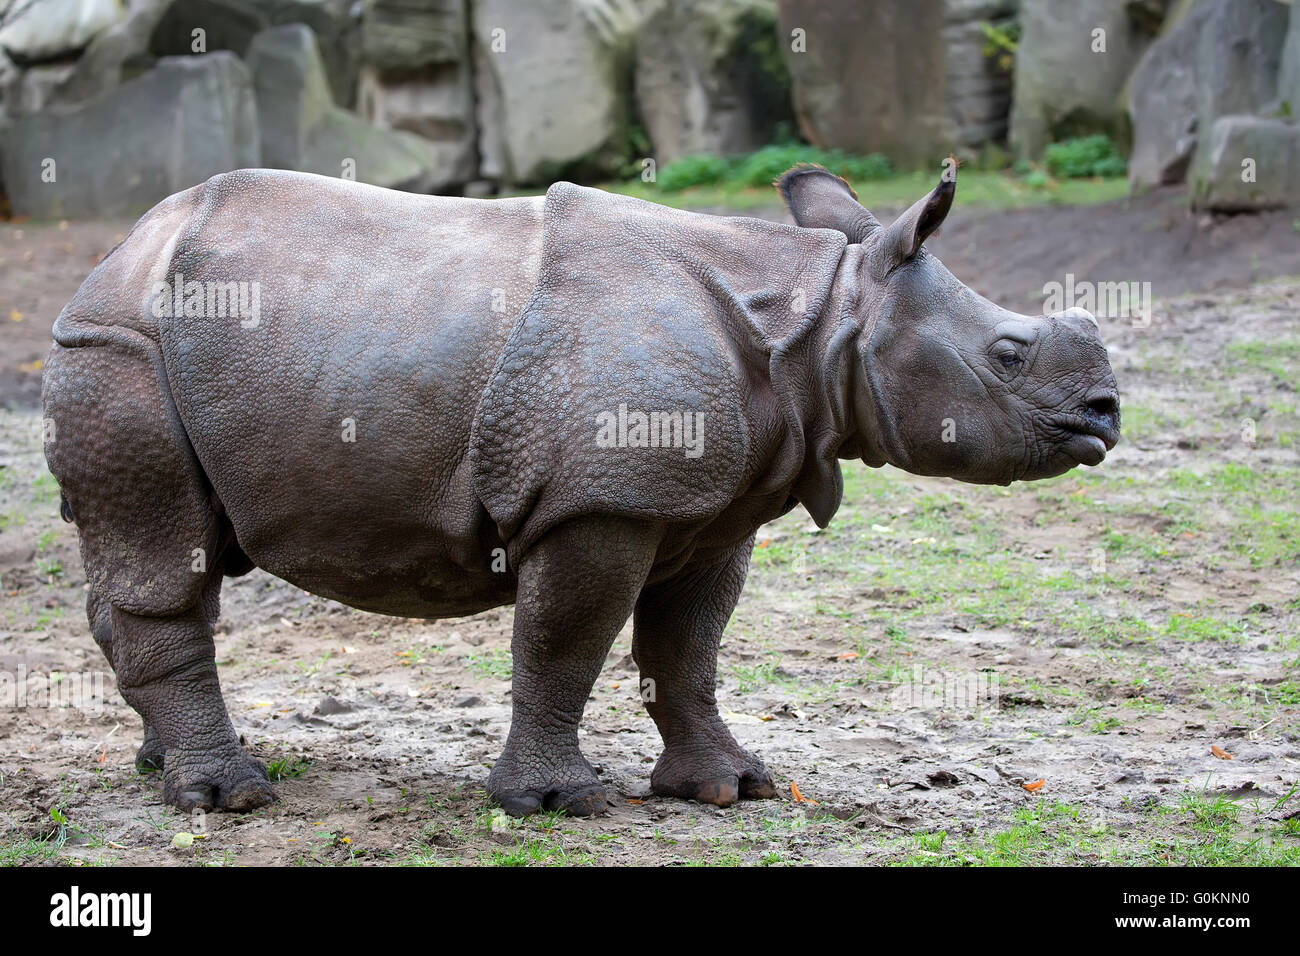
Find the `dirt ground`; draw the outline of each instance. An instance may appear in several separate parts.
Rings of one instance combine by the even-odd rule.
[[[347,609],[257,572],[226,584],[216,649],[230,714],[249,747],[279,775],[279,802],[255,813],[191,818],[161,805],[159,779],[132,768],[142,723],[122,701],[84,622],[84,579],[72,527],[57,520],[57,490],[42,464],[38,414],[39,366],[54,315],[129,223],[0,225],[0,405],[0,764],[0,862],[24,864],[1002,864],[1300,864],[1300,408],[1300,226],[1284,213],[1202,222],[1184,213],[1175,192],[1092,208],[955,215],[933,247],[961,278],[1010,307],[1037,310],[1049,279],[1149,281],[1156,297],[1153,323],[1101,318],[1123,395],[1125,440],[1101,467],[1010,489],[976,487],[848,465],[844,508],[825,532],[799,510],[761,530],[748,586],[723,642],[717,697],[738,740],[767,759],[783,797],[722,809],[652,796],[648,787],[659,739],[641,709],[628,632],[619,637],[588,705],[582,746],[613,794],[609,815],[585,821],[552,815],[510,822],[491,809],[483,785],[508,729],[510,608],[452,621],[394,620]],[[79,706],[50,706],[86,680],[92,692]],[[177,832],[200,834],[191,847],[173,846]]]

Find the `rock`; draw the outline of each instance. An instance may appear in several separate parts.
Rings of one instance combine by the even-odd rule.
[[[15,213],[41,219],[136,214],[171,194],[231,169],[261,165],[257,121],[249,70],[229,51],[202,56],[165,58],[152,71],[80,107],[46,111],[16,118],[0,142],[0,166]]]
[[[17,112],[13,107],[15,98],[21,95],[22,72],[0,48],[0,131],[7,122],[9,116]],[[0,6],[6,1],[0,0]]]
[[[63,62],[30,66],[24,70],[16,70],[10,74],[4,94],[5,110],[13,116],[38,112],[55,102],[58,90],[68,81],[75,69],[74,63]]]
[[[33,63],[71,56],[85,48],[95,36],[119,20],[124,12],[117,0],[24,0],[6,12],[6,22],[0,30],[0,45],[17,63]]]
[[[157,24],[150,38],[149,49],[156,56],[185,55],[222,50],[229,50],[243,57],[255,35],[269,27],[271,23],[265,12],[255,0],[172,0]]]
[[[1292,116],[1300,116],[1300,6],[1293,2],[1289,20],[1289,26],[1284,45],[1279,73],[1278,94]]]
[[[155,56],[195,53],[195,29],[203,29],[202,45],[209,52],[225,48],[245,57],[254,36],[270,27],[294,23],[303,23],[315,32],[326,75],[337,103],[348,106],[355,102],[359,60],[359,25],[351,12],[351,0],[164,0],[166,9],[150,40],[149,48]]]
[[[370,67],[362,67],[358,96],[358,108],[362,116],[378,127],[414,133],[430,143],[439,174],[433,188],[442,189],[453,184],[462,185],[475,177],[477,160],[472,83],[467,57],[466,67],[440,70],[425,74],[385,74]]]
[[[355,704],[327,695],[320,700],[314,709],[314,714],[321,716],[331,716],[351,712],[357,709]]]
[[[1016,55],[1013,103],[1010,125],[1010,143],[1020,158],[1037,159],[1049,142],[1093,133],[1118,134],[1123,110],[1120,95],[1131,72],[1151,41],[1150,34],[1133,22],[1128,13],[1128,0],[1023,0],[1020,17],[1021,35]]]
[[[438,183],[441,174],[436,153],[429,142],[408,133],[377,128],[334,104],[314,35],[307,26],[290,24],[271,28],[257,35],[249,46],[247,60],[253,76],[262,141],[263,162],[267,166],[349,178],[386,187],[428,191]]]
[[[462,62],[466,37],[466,12],[463,0],[365,0],[362,17],[361,53],[364,62],[388,70],[414,70],[440,64]]]
[[[1200,31],[1212,5],[1202,3],[1167,29],[1145,52],[1128,83],[1126,92],[1127,116],[1131,142],[1129,177],[1132,188],[1139,189],[1183,181],[1196,145],[1197,119],[1196,84],[1196,52]]]
[[[1127,14],[1136,27],[1152,36],[1158,35],[1164,24],[1167,15],[1170,0],[1126,0]]]
[[[463,4],[432,0],[419,3],[376,0],[367,7],[365,45],[366,63],[361,70],[357,100],[360,115],[379,127],[413,132],[429,141],[437,152],[442,186],[465,183],[475,176],[477,159],[468,15]],[[397,30],[398,23],[407,23],[406,29]],[[404,12],[410,21],[397,19]]]
[[[1293,121],[1246,115],[1222,116],[1215,121],[1205,142],[1198,151],[1191,177],[1191,201],[1194,209],[1218,212],[1244,212],[1300,204],[1300,126]]]
[[[985,42],[980,23],[1005,23],[1015,8],[1015,0],[882,0],[867,5],[851,0],[779,0],[781,44],[794,84],[794,105],[801,133],[816,145],[859,153],[881,152],[904,164],[935,164],[952,149],[1000,138],[1005,131],[1010,98],[1010,78],[983,50]]]
[[[131,0],[125,18],[97,35],[76,62],[72,75],[56,92],[57,101],[67,104],[82,103],[95,98],[107,90],[136,78],[154,67],[158,58],[149,51],[150,41],[159,23],[169,7],[171,0]],[[177,51],[189,56],[190,50]]]
[[[969,147],[1006,139],[1012,96],[1012,73],[998,67],[995,59],[985,54],[986,39],[982,28],[984,24],[1003,26],[1013,21],[1017,8],[1017,0],[948,0],[944,36],[944,96],[950,126],[946,142],[939,146]]]
[[[1274,0],[1203,0],[1209,7],[1199,33],[1196,52],[1197,102],[1198,123],[1201,129],[1208,129],[1217,118],[1231,114],[1259,112],[1276,101],[1282,47],[1287,31],[1288,9]]]
[[[483,178],[516,183],[542,183],[566,176],[613,175],[627,159],[629,116],[626,88],[631,64],[633,35],[639,23],[636,6],[619,0],[533,0],[525,5],[514,0],[477,0],[472,6],[472,31],[478,110],[480,172]]]
[[[360,47],[361,29],[359,21],[353,14],[353,0],[261,0],[261,6],[272,25],[302,23],[310,27],[315,34],[335,103],[350,108],[355,104],[360,63]]]
[[[775,0],[666,0],[647,15],[636,39],[635,88],[640,115],[647,128],[658,163],[667,164],[684,155],[702,153],[722,155],[751,151],[773,141],[779,123],[792,121],[789,75],[778,47]]]
[[[1127,105],[1132,141],[1129,181],[1137,188],[1181,181],[1198,147],[1198,132],[1209,129],[1221,115],[1253,113],[1272,108],[1278,94],[1278,79],[1288,11],[1273,0],[1200,0],[1182,5],[1182,14],[1145,53],[1128,85]]]
[[[937,162],[937,156],[947,144],[943,88],[943,35],[946,5],[940,0],[881,0],[866,5],[855,0],[780,0],[779,10],[783,52],[794,84],[794,105],[801,133],[813,144],[858,153],[883,152],[900,162]]]

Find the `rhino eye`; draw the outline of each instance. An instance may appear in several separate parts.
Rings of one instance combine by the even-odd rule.
[[[997,358],[1003,367],[1009,370],[1014,369],[1022,364],[1023,360],[1019,354],[1013,350],[1006,350],[999,353]]]

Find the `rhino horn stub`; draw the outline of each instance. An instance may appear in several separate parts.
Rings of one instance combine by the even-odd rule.
[[[945,174],[934,190],[913,205],[888,227],[881,237],[880,247],[896,261],[903,261],[916,255],[927,238],[937,230],[947,216],[955,197],[956,177]]]
[[[775,183],[797,225],[804,228],[823,228],[837,230],[845,234],[850,243],[860,243],[882,226],[878,220],[858,202],[855,193],[846,181],[822,167],[809,164],[801,164],[785,172]]]

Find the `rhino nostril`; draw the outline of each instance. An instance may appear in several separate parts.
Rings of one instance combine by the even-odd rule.
[[[1103,417],[1114,417],[1118,415],[1119,405],[1116,397],[1108,394],[1091,397],[1086,403],[1086,407],[1090,412]]]

